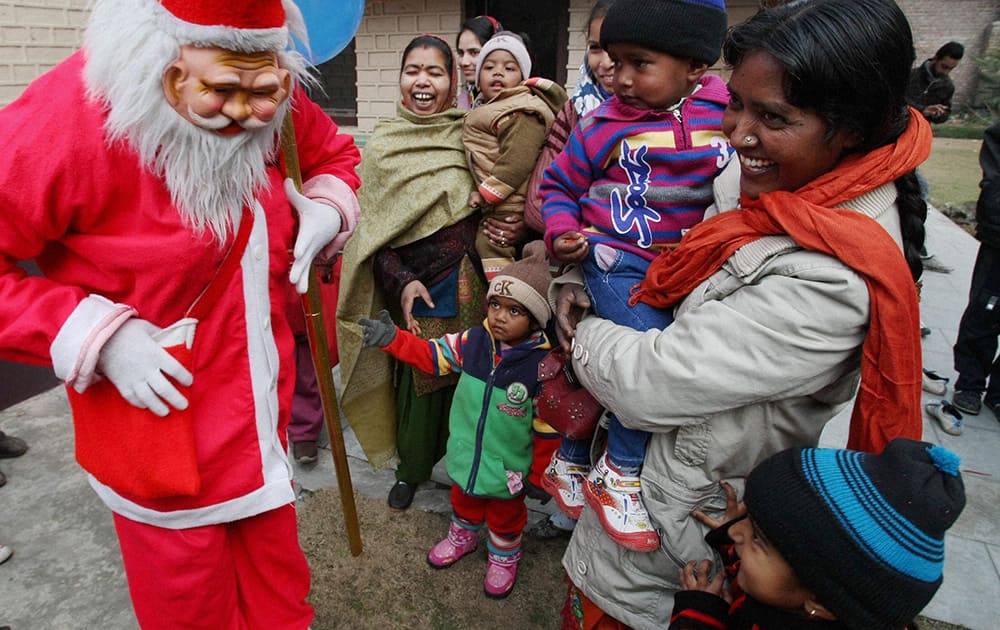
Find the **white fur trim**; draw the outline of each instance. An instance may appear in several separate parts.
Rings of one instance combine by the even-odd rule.
[[[334,207],[342,217],[340,232],[320,253],[320,257],[329,258],[342,250],[358,224],[360,213],[360,208],[354,191],[350,186],[334,175],[324,174],[312,178],[303,183],[303,194],[311,199]]]
[[[200,25],[182,21],[165,9],[157,1],[142,0],[146,4],[150,4],[162,29],[177,39],[180,44],[190,44],[198,46],[212,46],[239,52],[277,51],[286,49],[291,42],[287,26],[259,29],[241,29],[217,25]]]
[[[168,529],[179,529],[224,523],[256,515],[294,502],[295,498],[290,475],[283,479],[267,481],[265,485],[246,495],[224,502],[198,508],[162,512],[139,505],[121,496],[88,473],[88,481],[98,496],[106,506],[114,512],[131,520]]]
[[[67,384],[82,393],[96,377],[96,366],[101,348],[123,323],[136,314],[136,310],[127,305],[114,303],[102,296],[92,294],[80,302],[61,327],[50,347],[55,374]]]

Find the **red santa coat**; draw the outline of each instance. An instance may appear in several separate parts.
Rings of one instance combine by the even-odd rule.
[[[71,373],[78,354],[107,320],[129,306],[141,317],[163,328],[179,319],[211,279],[226,250],[208,234],[197,236],[182,221],[162,180],[141,167],[137,154],[125,142],[109,148],[104,139],[102,109],[86,99],[82,72],[85,57],[79,51],[31,85],[17,101],[0,110],[0,359],[52,365],[61,377]],[[294,381],[293,342],[285,311],[294,213],[282,188],[283,172],[276,165],[268,169],[269,188],[258,195],[253,230],[237,274],[211,314],[199,323],[195,339],[194,382],[191,395],[202,489],[198,496],[151,500],[121,495],[91,478],[91,484],[110,509],[131,519],[173,529],[225,522],[263,512],[294,501],[285,441]],[[330,200],[341,209],[348,207],[360,182],[354,170],[361,157],[351,137],[339,134],[336,126],[301,90],[295,92],[294,118],[306,195]],[[26,277],[15,261],[35,258],[45,277]],[[345,227],[355,222],[345,216]]]

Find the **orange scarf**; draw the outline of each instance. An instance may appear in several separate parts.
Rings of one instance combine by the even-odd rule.
[[[870,298],[870,325],[862,351],[861,382],[851,421],[848,448],[878,453],[894,437],[920,439],[922,431],[921,406],[921,358],[918,299],[914,280],[895,240],[874,220],[853,210],[831,208],[856,198],[915,169],[929,155],[932,137],[930,125],[911,107],[909,128],[893,143],[864,154],[847,156],[835,168],[798,190],[764,193],[756,200],[741,198],[741,211],[724,212],[693,227],[674,250],[666,249],[651,265],[631,299],[664,308],[678,302],[712,274],[739,248],[765,235],[787,234],[806,250],[818,251],[836,258],[865,278]]]

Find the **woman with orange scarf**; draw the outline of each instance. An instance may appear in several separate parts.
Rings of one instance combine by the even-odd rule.
[[[595,317],[576,322],[588,301],[581,287],[564,278],[555,285],[557,321],[564,341],[572,338],[575,369],[582,383],[629,427],[653,433],[641,475],[647,507],[661,538],[662,553],[632,553],[606,538],[593,511],[585,510],[564,558],[577,614],[584,611],[582,627],[666,628],[683,564],[714,555],[703,539],[708,529],[689,514],[696,509],[721,520],[727,502],[721,480],[742,493],[744,476],[764,458],[791,446],[815,446],[826,423],[857,395],[848,447],[879,452],[892,437],[920,438],[920,339],[916,283],[926,210],[913,171],[930,153],[931,132],[923,117],[906,107],[904,93],[914,52],[907,18],[892,0],[801,0],[759,12],[730,33],[722,52],[732,71],[729,87],[732,97],[722,125],[738,155],[715,182],[715,204],[674,250],[664,252],[634,291],[633,299],[674,310],[675,322],[663,331],[638,332]]]

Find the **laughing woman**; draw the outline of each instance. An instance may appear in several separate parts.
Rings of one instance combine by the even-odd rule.
[[[729,86],[732,98],[722,124],[739,156],[715,182],[715,204],[674,250],[667,250],[652,265],[633,299],[674,310],[674,324],[661,331],[638,332],[591,316],[574,325],[587,296],[572,283],[561,287],[556,304],[561,334],[574,337],[574,368],[583,384],[630,428],[653,432],[642,473],[644,500],[661,538],[661,552],[630,553],[606,537],[593,511],[585,510],[563,560],[587,628],[599,622],[642,628],[666,628],[681,566],[714,554],[702,538],[708,530],[690,515],[695,508],[721,519],[727,501],[720,480],[742,492],[745,475],[762,459],[791,446],[815,446],[826,423],[856,396],[848,447],[878,452],[892,437],[921,437],[919,317],[915,287],[925,212],[913,171],[929,154],[931,133],[922,116],[905,105],[904,93],[914,52],[908,21],[893,0],[800,0],[762,11],[731,32],[722,52],[732,71]]]
[[[359,227],[345,249],[338,316],[338,335],[344,391],[342,406],[372,466],[382,466],[398,453],[397,481],[387,498],[391,509],[409,508],[418,484],[429,479],[434,464],[444,455],[449,411],[457,377],[430,377],[394,362],[382,352],[361,352],[362,334],[356,320],[375,316],[385,307],[410,331],[427,339],[466,329],[483,321],[485,287],[474,245],[480,213],[466,204],[473,186],[461,140],[463,111],[455,108],[456,70],[450,45],[436,36],[422,35],[412,40],[403,53],[399,84],[401,97],[395,117],[378,122],[362,153],[360,201],[362,212]]]

